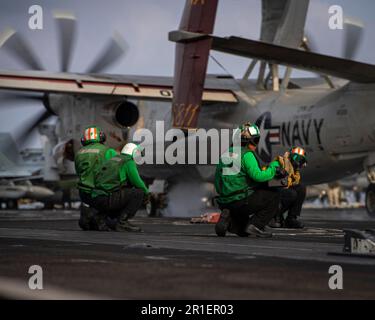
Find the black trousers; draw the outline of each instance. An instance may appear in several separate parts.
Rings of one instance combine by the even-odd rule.
[[[97,210],[101,213],[112,218],[119,218],[122,220],[126,220],[132,218],[136,213],[141,206],[143,201],[144,196],[144,192],[140,189],[129,187],[124,187],[112,193],[108,196],[100,196],[93,198],[87,193],[80,192],[80,196],[82,201]]]
[[[300,184],[291,187],[287,189],[281,189],[280,194],[280,210],[279,214],[281,215],[288,211],[288,218],[295,218],[299,216],[301,212],[303,203],[305,199],[306,195],[306,187]]]
[[[278,212],[280,199],[279,196],[279,192],[275,190],[264,188],[266,189],[258,189],[248,197],[242,200],[220,205],[220,209],[229,209],[231,214],[231,219],[236,229],[245,230],[248,224],[250,223],[261,229],[263,229]],[[252,214],[251,218],[248,217]]]

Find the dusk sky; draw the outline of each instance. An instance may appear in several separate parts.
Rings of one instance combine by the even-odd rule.
[[[168,41],[167,36],[169,31],[177,29],[185,1],[181,0],[109,0],[105,1],[93,0],[67,0],[63,1],[49,0],[40,1],[18,0],[0,0],[0,32],[11,26],[28,39],[30,44],[47,70],[53,72],[59,71],[59,55],[56,34],[56,26],[52,17],[52,10],[57,9],[73,12],[78,20],[76,42],[70,72],[83,72],[100,52],[113,32],[118,31],[130,46],[127,55],[118,63],[108,69],[106,73],[121,74],[162,75],[171,76],[173,72],[174,58],[174,44]],[[343,7],[344,15],[360,19],[365,25],[364,37],[355,60],[375,64],[375,43],[373,39],[375,27],[375,2],[370,0],[310,0],[307,22],[305,30],[311,37],[318,52],[342,57],[343,31],[339,30],[332,31],[328,27],[328,6],[337,4]],[[261,0],[220,0],[215,29],[215,35],[227,36],[234,35],[254,39],[259,39],[261,16]],[[35,102],[27,102],[6,104],[0,100],[0,123],[2,132],[14,132],[28,120],[43,110],[43,106]],[[212,52],[213,56],[235,77],[242,77],[250,61],[243,58]],[[44,30],[29,30],[28,25],[28,8],[34,4],[41,5],[44,11]],[[0,70],[12,69],[23,70],[26,68],[4,50],[0,49]],[[211,58],[208,73],[224,73]],[[294,72],[292,76],[306,76],[308,73]],[[38,146],[38,139],[33,139],[33,146]]]

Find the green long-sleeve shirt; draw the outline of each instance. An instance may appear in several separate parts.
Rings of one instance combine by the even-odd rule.
[[[147,195],[149,193],[149,191],[143,180],[141,178],[138,171],[137,166],[134,160],[132,158],[128,160],[121,166],[120,171],[120,179],[122,183],[126,181],[127,181],[133,186],[136,188],[142,189]]]
[[[253,152],[246,148],[242,148],[238,151],[231,147],[221,158],[216,170],[215,181],[215,188],[219,196],[218,203],[228,203],[241,200],[245,198],[255,191],[253,189],[261,183],[268,181],[274,178],[279,163],[276,161],[271,162],[268,167],[264,170],[260,167],[257,159]],[[232,159],[241,159],[240,166],[238,172],[234,174],[226,174],[223,168],[228,168],[233,167],[234,162],[228,162],[228,157]],[[226,161],[222,161],[225,159],[226,157]]]
[[[101,195],[107,195],[117,190],[125,185],[134,187],[143,190],[146,195],[150,192],[147,187],[139,175],[137,167],[135,162],[131,156],[121,154],[103,163],[103,165],[99,169],[95,177],[95,189],[92,195],[94,197]]]
[[[245,153],[242,159],[243,159],[243,167],[246,173],[253,181],[261,183],[264,182],[271,180],[274,178],[276,171],[276,166],[277,168],[280,164],[276,161],[271,162],[268,167],[264,170],[262,170],[259,166],[258,162],[253,152],[248,152],[246,153]]]

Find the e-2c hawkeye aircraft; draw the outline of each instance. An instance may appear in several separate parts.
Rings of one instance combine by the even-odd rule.
[[[61,40],[63,73],[51,73],[40,71],[0,71],[0,89],[41,92],[46,111],[37,121],[44,120],[50,114],[56,114],[59,120],[56,129],[59,142],[69,141],[69,148],[78,149],[83,128],[94,123],[101,126],[108,134],[108,144],[114,147],[121,147],[138,128],[148,128],[155,133],[157,120],[164,121],[165,129],[176,128],[231,129],[247,121],[256,122],[262,131],[258,154],[266,162],[294,145],[300,145],[308,151],[309,165],[304,171],[303,180],[305,184],[315,184],[328,182],[366,170],[369,181],[366,200],[368,213],[375,214],[375,93],[375,65],[357,62],[352,60],[361,30],[357,23],[347,23],[347,47],[344,59],[313,53],[304,35],[304,27],[309,4],[309,0],[262,0],[262,21],[260,42],[232,36],[227,38],[213,36],[218,0],[203,1],[187,0],[178,31],[169,32],[169,40],[176,42],[175,77],[132,76],[97,74],[112,60],[118,58],[123,46],[112,43],[87,74],[67,73],[74,34],[75,21],[71,16],[58,14],[57,18]],[[184,194],[170,196],[169,205],[170,209],[183,208],[186,212],[188,205],[186,199],[194,190],[182,187],[191,183],[213,180],[215,165],[144,165],[140,167],[142,175],[164,179],[177,185]],[[210,49],[253,59],[242,80],[226,76],[206,75]],[[3,41],[6,48],[34,70],[42,70],[38,60],[19,35],[8,31]],[[320,78],[297,79],[291,78],[292,67],[319,73]],[[72,161],[64,158],[66,165],[61,167],[60,175],[74,174]],[[257,62],[260,66],[258,75],[255,80],[249,78]],[[280,75],[279,65],[286,66],[285,74]]]

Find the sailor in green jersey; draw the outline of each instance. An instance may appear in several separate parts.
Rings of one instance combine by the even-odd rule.
[[[279,199],[279,195],[277,191],[268,188],[266,182],[273,179],[278,174],[280,169],[278,161],[271,162],[267,168],[263,170],[259,164],[255,152],[257,146],[260,138],[260,133],[259,129],[256,125],[247,123],[240,128],[238,134],[241,140],[234,146],[230,147],[228,151],[222,155],[216,169],[215,180],[215,188],[219,196],[217,201],[222,212],[219,220],[215,227],[215,230],[218,236],[225,236],[227,231],[235,233],[240,236],[244,236],[253,235],[259,237],[271,237],[272,233],[266,232],[265,227],[278,211]],[[228,169],[238,168],[232,172]],[[248,218],[251,213],[252,215],[251,219]]]
[[[105,209],[109,218],[116,218],[116,224],[113,228],[117,231],[133,231],[138,232],[142,230],[128,221],[136,214],[142,204],[144,199],[149,194],[149,190],[139,175],[135,159],[136,157],[140,157],[142,149],[140,146],[133,143],[127,143],[124,147],[119,155],[103,163],[98,169],[95,176],[95,189],[93,193],[94,205],[100,211]]]
[[[96,169],[105,161],[117,155],[117,152],[113,149],[109,148],[104,145],[106,138],[104,133],[98,126],[90,126],[85,129],[81,138],[81,142],[83,146],[77,153],[75,157],[75,169],[79,178],[78,187],[80,197],[82,201],[81,209],[81,213],[79,221],[79,226],[84,230],[109,230],[109,228],[106,224],[104,219],[103,214],[92,208],[92,193],[94,189],[94,174]]]

